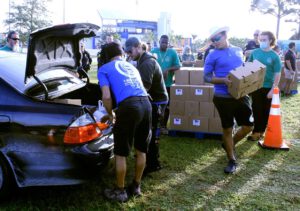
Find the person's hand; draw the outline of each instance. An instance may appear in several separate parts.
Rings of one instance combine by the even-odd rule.
[[[231,87],[232,83],[232,81],[227,77],[226,76],[223,80],[223,82],[228,86],[226,87]]]
[[[106,114],[108,115],[104,115],[101,119],[100,121],[103,123],[106,123],[108,121],[112,123],[113,123],[114,119],[114,116],[112,115]]]
[[[268,99],[272,99],[273,93],[273,88],[268,92],[267,97]]]

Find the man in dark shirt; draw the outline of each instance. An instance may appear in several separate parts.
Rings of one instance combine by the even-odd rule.
[[[249,41],[248,42],[244,49],[244,56],[246,57],[245,60],[246,61],[248,61],[248,59],[252,51],[253,50],[260,47],[258,38],[260,33],[260,31],[258,30],[256,30],[253,35],[254,37],[254,39]]]
[[[135,37],[131,37],[126,41],[125,46],[125,50],[128,55],[135,61],[137,61],[137,69],[139,70],[143,84],[146,90],[149,94],[152,99],[151,103],[152,105],[152,138],[150,142],[149,147],[146,158],[146,168],[143,174],[152,172],[161,169],[159,159],[159,149],[158,145],[160,132],[159,124],[160,120],[163,116],[165,108],[168,102],[168,96],[166,88],[164,84],[164,80],[162,72],[160,66],[156,60],[153,56],[142,49],[142,44],[140,40]]]
[[[295,54],[296,47],[295,42],[291,42],[290,44],[289,42],[289,49],[286,53],[284,59],[284,70],[286,81],[285,85],[284,90],[285,95],[289,95],[291,90],[290,89],[292,83],[294,79],[296,71],[296,52]]]
[[[83,70],[87,73],[90,69],[90,66],[92,62],[92,59],[88,51],[87,52],[83,43],[80,43],[80,47],[82,56],[81,63],[82,61],[82,66]],[[85,78],[86,77],[86,73],[85,75],[82,70],[80,71],[78,71],[80,79],[81,78]]]

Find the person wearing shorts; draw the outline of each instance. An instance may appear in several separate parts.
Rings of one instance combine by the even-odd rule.
[[[296,71],[296,47],[295,42],[291,42],[290,44],[289,42],[289,49],[286,53],[284,57],[284,70],[286,81],[284,88],[284,93],[285,95],[289,95],[291,90],[291,85],[294,79]]]
[[[152,110],[148,95],[143,85],[139,72],[134,66],[122,59],[123,51],[121,45],[112,41],[111,43],[104,45],[100,54],[100,67],[98,73],[98,78],[102,93],[102,97],[103,103],[109,115],[104,116],[101,121],[104,122],[108,120],[113,121],[113,99],[115,100],[117,108],[115,112],[115,122],[113,130],[114,138],[114,149],[116,168],[116,188],[110,189],[105,189],[104,194],[107,198],[115,201],[124,202],[128,200],[128,195],[141,196],[140,184],[146,161],[146,154],[149,142],[151,138],[151,120]],[[130,153],[132,146],[134,146],[136,153],[136,162],[135,175],[132,183],[128,186],[127,191],[124,189],[125,185],[126,167],[126,158]]]
[[[228,91],[228,87],[231,83],[227,76],[231,70],[233,70],[243,64],[243,56],[242,49],[229,44],[227,37],[228,27],[216,27],[211,30],[211,34],[209,40],[214,43],[215,49],[209,53],[205,61],[204,68],[204,79],[206,82],[214,84],[214,95],[213,102],[219,113],[221,120],[223,131],[223,143],[222,145],[226,152],[227,157],[229,161],[224,170],[225,173],[232,173],[236,171],[237,165],[235,149],[235,145],[247,135],[253,129],[253,119],[249,96],[247,96],[237,99],[233,98]],[[240,127],[233,136],[234,119]]]

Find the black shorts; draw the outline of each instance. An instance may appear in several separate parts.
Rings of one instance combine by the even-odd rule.
[[[250,99],[248,96],[243,97],[239,99],[230,98],[218,97],[214,96],[213,101],[219,113],[221,120],[223,129],[233,127],[234,123],[234,119],[235,119],[238,125],[241,126],[253,126],[254,124],[254,119],[253,119],[251,106]]]
[[[128,156],[130,152],[131,148],[134,142],[134,147],[138,150],[145,153],[147,152],[149,142],[151,138],[151,134],[152,110],[148,97],[131,97],[124,100],[120,103],[116,112],[116,121],[113,129],[114,139],[114,154],[121,156]]]

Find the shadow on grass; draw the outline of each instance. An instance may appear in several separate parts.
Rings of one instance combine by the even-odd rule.
[[[212,141],[210,140],[201,142],[203,148],[208,149],[205,154],[198,153],[193,153],[193,158],[188,160],[185,166],[182,166],[182,169],[167,169],[165,173],[161,173],[157,176],[162,178],[159,183],[152,183],[152,185],[147,188],[150,193],[146,196],[150,198],[152,206],[150,209],[172,209],[176,207],[176,209],[197,209],[211,210],[212,207],[228,207],[226,203],[227,197],[230,197],[230,191],[236,191],[245,184],[253,177],[257,174],[258,169],[263,168],[274,157],[275,153],[272,153],[267,156],[262,156],[262,149],[258,148],[255,143],[243,142],[237,146],[237,151],[240,155],[240,166],[238,172],[233,175],[224,175],[223,170],[227,163],[227,159],[223,150],[219,145],[221,143],[215,143],[212,148],[211,145],[207,146],[207,142]],[[177,154],[177,158],[181,159]],[[219,204],[221,200],[223,204]]]

